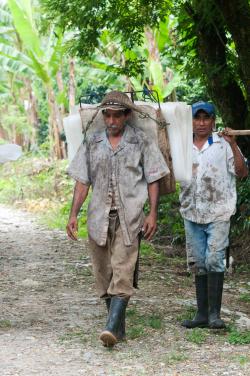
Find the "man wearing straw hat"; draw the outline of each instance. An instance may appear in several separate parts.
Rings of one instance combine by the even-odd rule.
[[[229,243],[228,239],[230,224],[230,217],[235,213],[236,203],[236,192],[235,177],[243,178],[247,176],[248,170],[244,158],[237,145],[235,137],[229,135],[230,128],[225,128],[224,132],[218,134],[213,131],[215,127],[215,108],[213,104],[205,102],[198,102],[192,105],[193,119],[193,174],[191,183],[182,187],[180,196],[181,208],[181,213],[184,219],[186,238],[186,246],[188,267],[195,274],[196,296],[198,310],[193,320],[185,320],[182,324],[185,328],[206,327],[213,329],[220,329],[225,327],[225,323],[220,317],[225,265],[224,266],[225,251]]]
[[[71,213],[67,227],[67,233],[71,239],[76,240],[77,222],[77,215],[88,194],[90,185],[92,188],[92,197],[88,210],[88,229],[94,276],[99,296],[105,300],[108,311],[108,317],[105,330],[101,334],[100,338],[105,346],[113,346],[116,342],[125,338],[125,312],[129,299],[133,292],[134,276],[138,257],[139,235],[142,231],[146,239],[150,240],[154,234],[156,229],[157,210],[159,191],[159,180],[170,172],[156,144],[149,140],[144,132],[138,128],[127,125],[127,119],[132,111],[140,111],[124,92],[112,91],[105,96],[99,108],[102,112],[106,129],[88,136],[79,149],[69,168],[68,172],[76,181]],[[143,207],[148,196],[150,208],[148,216],[144,218]]]

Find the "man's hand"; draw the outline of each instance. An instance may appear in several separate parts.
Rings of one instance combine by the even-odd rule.
[[[147,240],[151,240],[153,236],[154,235],[157,228],[157,214],[151,213],[145,218],[145,220],[143,226],[144,238]]]
[[[223,131],[218,133],[219,136],[221,136],[229,143],[233,153],[234,157],[235,171],[236,175],[240,178],[243,178],[248,176],[248,169],[245,160],[238,147],[237,144],[235,137],[233,136],[228,135],[228,132],[232,129],[228,127],[223,130]]]
[[[75,185],[74,194],[70,215],[68,223],[66,227],[66,230],[69,237],[73,240],[77,240],[78,223],[77,218],[79,212],[81,207],[85,200],[88,194],[89,188],[89,186],[77,181]]]
[[[224,138],[230,145],[236,145],[236,140],[235,136],[229,135],[230,130],[232,130],[232,129],[228,127],[227,126],[224,130],[218,133],[219,136]]]
[[[77,217],[70,217],[70,218],[66,227],[67,233],[68,235],[71,239],[76,241],[77,239],[78,224]]]

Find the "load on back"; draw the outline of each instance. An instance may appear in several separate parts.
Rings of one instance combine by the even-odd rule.
[[[158,145],[169,167],[173,174],[171,181],[165,181],[161,194],[169,193],[174,190],[173,185],[174,179],[179,182],[190,182],[192,174],[192,114],[191,107],[183,102],[170,102],[158,104],[157,103],[136,101],[135,105],[129,120],[129,124],[133,126],[138,127],[144,131],[150,140]],[[64,118],[64,127],[68,148],[68,157],[70,162],[72,160],[84,138],[84,133],[91,133],[101,129],[105,128],[101,110],[98,105],[84,104],[81,103],[81,106],[77,106],[69,116]]]

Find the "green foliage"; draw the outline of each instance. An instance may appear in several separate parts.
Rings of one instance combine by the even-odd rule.
[[[180,313],[182,314],[177,315],[176,319],[177,319],[178,322],[181,322],[185,320],[192,320],[196,312],[196,309],[194,307],[190,306],[188,307],[182,312]]]
[[[10,140],[13,133],[13,129],[14,127],[16,133],[19,134],[23,135],[24,138],[29,139],[30,136],[32,131],[30,124],[28,124],[27,117],[25,113],[24,112],[24,108],[20,108],[20,107],[14,104],[9,104],[8,107],[8,111],[2,113],[1,118],[1,124],[3,129],[7,132],[8,136]]]
[[[160,197],[158,216],[159,227],[157,235],[160,238],[166,236],[166,234],[171,234],[172,242],[179,243],[183,243],[185,239],[185,233],[183,224],[183,220],[179,212],[179,187],[177,184],[177,191],[174,193]]]
[[[249,190],[250,183],[250,176],[248,176],[248,178],[244,180],[240,181],[237,182],[237,211],[235,215],[232,219],[232,236],[235,237],[241,235],[241,237],[250,232],[250,188]]]
[[[150,243],[146,241],[142,241],[140,245],[140,255],[142,259],[149,261],[149,260],[153,260],[158,263],[162,263],[165,261],[166,257],[162,251],[158,250],[156,250],[152,243]]]
[[[241,366],[245,366],[246,364],[250,362],[250,357],[248,356],[242,355],[238,355],[240,356],[235,357],[235,361],[236,359],[240,364]]]
[[[195,328],[187,331],[185,337],[187,341],[194,343],[198,345],[200,345],[205,342],[208,335],[208,330],[199,328]]]
[[[63,205],[59,205],[53,210],[51,210],[49,214],[45,214],[42,216],[42,220],[49,228],[54,229],[58,229],[65,230],[68,220],[69,217],[72,200],[71,199]],[[87,229],[87,207],[89,199],[90,198],[88,198],[79,213],[78,220],[78,237],[81,238],[87,238],[88,234]]]
[[[244,294],[240,294],[239,299],[240,301],[245,302],[249,302],[250,304],[250,293],[242,293]]]
[[[0,320],[0,329],[8,329],[12,327],[12,325],[11,321],[7,320]]]
[[[241,345],[250,344],[250,332],[249,330],[241,331],[243,332],[238,331],[235,327],[230,327],[229,329],[229,333],[227,336],[227,340],[230,344],[237,345]]]
[[[166,361],[166,363],[171,365],[176,363],[188,360],[188,356],[181,352],[173,351],[170,354],[163,358],[165,359],[162,360]]]
[[[94,49],[98,45],[98,41],[104,29],[112,30],[120,38],[125,49],[131,49],[133,45],[142,43],[142,34],[145,26],[148,25],[150,26],[155,25],[166,16],[169,6],[169,2],[165,0],[151,0],[146,2],[143,0],[133,0],[128,3],[123,1],[115,0],[106,1],[98,0],[94,2],[91,0],[82,0],[80,8],[78,1],[50,0],[43,0],[42,2],[47,10],[47,16],[51,19],[57,19],[62,28],[75,31],[74,42],[71,43],[71,47],[78,55],[83,56],[89,55]]]
[[[135,307],[132,307],[127,309],[127,314],[129,325],[127,332],[128,338],[132,339],[139,338],[146,335],[149,329],[159,330],[163,328],[162,316],[156,313],[150,314],[141,314],[137,311]]]
[[[0,202],[8,204],[16,204],[31,211],[39,213],[42,223],[44,223],[50,228],[56,228],[65,231],[69,215],[73,193],[73,180],[66,175],[66,169],[67,161],[59,161],[49,162],[45,159],[31,158],[28,156],[14,162],[7,163],[0,167]],[[79,219],[78,223],[79,227],[78,236],[81,238],[87,238],[87,207],[90,196],[90,194],[79,214]]]

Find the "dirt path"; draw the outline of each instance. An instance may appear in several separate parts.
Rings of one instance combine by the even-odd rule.
[[[93,375],[103,376],[136,375],[186,375],[224,375],[245,376],[249,375],[249,345],[231,345],[227,339],[227,333],[212,333],[207,330],[195,332],[183,329],[176,318],[180,317],[186,309],[185,304],[194,302],[192,278],[183,275],[184,267],[176,267],[174,260],[163,265],[158,260],[142,262],[142,272],[140,288],[132,299],[128,313],[128,339],[126,343],[121,343],[113,350],[106,350],[99,342],[98,336],[105,323],[105,307],[96,297],[88,254],[84,241],[75,243],[68,240],[62,231],[50,231],[38,224],[29,214],[0,206],[0,376],[58,375],[62,376]],[[240,285],[231,279],[226,286],[225,297],[225,308],[231,309],[225,317],[228,323],[239,309],[245,314],[247,309],[246,305],[239,305],[236,288],[247,289],[249,285],[244,279]]]

